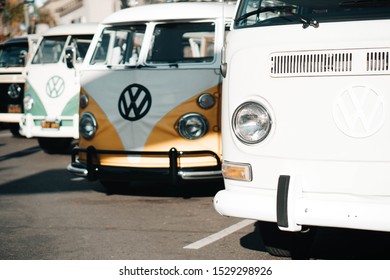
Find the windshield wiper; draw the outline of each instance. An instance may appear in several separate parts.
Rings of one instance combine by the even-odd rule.
[[[306,18],[299,15],[291,12],[291,10],[297,8],[294,6],[271,6],[267,7],[261,7],[253,11],[247,13],[235,19],[236,24],[245,19],[246,19],[251,16],[255,15],[259,16],[259,14],[267,12],[271,12],[274,13],[286,11],[290,12],[289,16],[292,16],[300,20],[301,23],[303,23],[303,28],[306,28],[310,26],[317,28],[319,26],[319,22],[317,20],[313,19]],[[288,16],[281,16],[281,18],[285,18]]]
[[[108,65],[105,67],[112,69],[133,69],[150,68],[156,68],[156,66],[141,64],[134,65],[124,64],[119,64],[117,65]]]

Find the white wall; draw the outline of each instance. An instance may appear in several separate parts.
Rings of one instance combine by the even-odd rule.
[[[58,18],[58,24],[68,24],[74,22],[100,22],[109,15],[116,11],[120,9],[120,0],[83,0],[83,6],[80,8],[70,13]]]

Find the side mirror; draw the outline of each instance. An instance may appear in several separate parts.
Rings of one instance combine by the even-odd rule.
[[[19,58],[20,64],[24,65],[26,64],[27,52],[24,50],[22,50],[19,55]]]
[[[74,68],[75,60],[75,48],[73,47],[67,47],[65,50],[65,57],[66,63],[68,68]]]

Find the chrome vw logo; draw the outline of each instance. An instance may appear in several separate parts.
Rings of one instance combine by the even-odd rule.
[[[124,119],[131,121],[135,121],[140,119],[144,117],[149,111],[151,107],[152,101],[151,95],[148,89],[142,85],[136,84],[132,84],[125,88],[121,95],[119,99],[118,105],[120,114]]]
[[[59,97],[64,91],[65,87],[65,83],[63,79],[61,77],[57,76],[52,76],[48,81],[46,85],[46,92],[49,97],[54,98]]]
[[[335,101],[333,111],[333,115],[336,125],[342,132],[351,137],[362,138],[370,136],[376,133],[380,129],[384,122],[385,116],[384,107],[384,103],[380,95],[371,88],[364,86],[354,86],[342,92]]]

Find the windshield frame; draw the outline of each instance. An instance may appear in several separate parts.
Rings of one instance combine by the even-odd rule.
[[[58,35],[54,36],[44,36],[41,40],[39,44],[31,61],[32,66],[33,65],[46,64],[56,64],[63,61],[64,54],[66,46],[67,46],[71,36],[69,35]],[[62,44],[61,48],[62,49],[57,51],[57,58],[53,57],[55,59],[45,59],[46,55],[46,54],[42,53],[44,46],[45,48],[44,44],[49,41],[52,41],[50,42],[56,41],[63,42],[63,46]],[[51,51],[50,53],[49,51],[50,55],[52,55]]]

